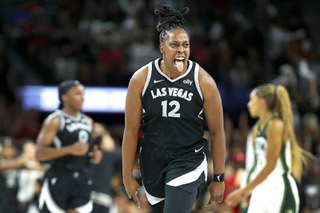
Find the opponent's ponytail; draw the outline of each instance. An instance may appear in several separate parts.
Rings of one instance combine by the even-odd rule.
[[[285,126],[285,130],[289,139],[290,139],[291,144],[292,162],[292,174],[296,179],[296,180],[300,181],[302,176],[303,165],[307,163],[306,159],[304,154],[309,155],[309,153],[308,153],[299,146],[294,130],[294,123],[292,109],[289,97],[287,90],[282,86],[280,85],[275,88],[276,99],[275,100],[275,111],[278,112],[279,116],[283,121]]]

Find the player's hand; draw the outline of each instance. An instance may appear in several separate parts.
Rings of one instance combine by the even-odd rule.
[[[244,198],[244,194],[242,190],[241,189],[237,189],[233,191],[228,195],[228,197],[226,199],[226,204],[229,206],[234,207],[238,205],[243,199]]]
[[[16,164],[18,168],[19,167],[25,166],[25,164],[29,159],[29,157],[25,154],[20,155],[16,160]]]
[[[90,158],[91,156],[90,162],[94,164],[98,164],[100,163],[102,158],[102,154],[101,149],[100,151],[97,145],[94,145],[93,149],[89,154]]]
[[[85,142],[81,142],[79,141],[77,142],[76,142],[69,147],[70,149],[70,154],[76,156],[81,156],[85,155],[88,151],[89,147],[89,144]]]
[[[223,197],[225,188],[225,183],[223,182],[216,182],[212,181],[212,182],[208,188],[209,194],[210,192],[210,197],[208,203],[207,201],[207,205],[209,205],[213,202],[221,203],[223,201]]]
[[[129,199],[133,199],[137,207],[140,208],[140,202],[138,198],[138,191],[140,186],[138,182],[132,177],[125,178],[124,176],[123,181],[127,195],[128,195]]]

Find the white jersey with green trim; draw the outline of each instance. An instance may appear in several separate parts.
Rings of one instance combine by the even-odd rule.
[[[259,172],[266,166],[267,162],[266,154],[268,143],[268,141],[266,135],[266,130],[268,125],[271,120],[275,118],[276,117],[272,117],[264,126],[260,131],[258,131],[257,135],[254,142],[254,151],[256,160],[255,167],[255,172]],[[284,174],[292,172],[291,171],[291,146],[289,138],[286,142],[282,142],[281,150],[279,155],[277,161],[276,165],[273,171],[269,174],[267,178],[271,178],[276,176],[280,176]]]

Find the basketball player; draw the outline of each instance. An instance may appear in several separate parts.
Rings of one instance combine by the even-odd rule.
[[[140,171],[147,198],[151,206],[153,212],[165,213],[174,212],[184,213],[190,212],[193,205],[207,179],[207,157],[204,151],[207,142],[203,137],[203,120],[205,116],[212,137],[211,146],[214,164],[214,180],[209,187],[210,197],[208,204],[215,202],[222,202],[224,191],[225,139],[223,124],[223,113],[220,95],[214,80],[203,68],[189,59],[190,51],[190,40],[184,16],[188,12],[188,8],[179,11],[169,6],[165,5],[155,10],[155,14],[159,16],[159,21],[157,28],[159,33],[161,57],[144,66],[134,73],[130,81],[126,100],[124,137],[122,146],[123,166],[123,180],[128,197],[133,199],[139,208],[140,204],[137,195],[139,185],[132,175],[138,140],[138,132],[140,127],[143,133],[139,155]]]
[[[69,80],[62,82],[59,86],[59,97],[61,104],[58,110],[48,116],[44,122],[37,139],[36,157],[42,161],[51,161],[51,167],[47,170],[43,181],[39,199],[39,207],[42,212],[51,212],[58,213],[62,212],[73,213],[89,213],[92,209],[92,202],[90,201],[91,185],[91,181],[88,177],[87,170],[90,163],[99,163],[101,159],[101,154],[97,147],[93,147],[91,134],[92,128],[92,119],[81,113],[82,107],[84,100],[84,87],[79,81],[73,80]]]
[[[305,158],[304,153],[308,154],[298,144],[295,136],[293,124],[293,116],[289,96],[287,90],[281,85],[276,87],[271,84],[264,84],[256,88],[251,92],[248,107],[251,117],[258,118],[258,122],[253,128],[252,134],[255,158],[253,168],[248,175],[255,173],[254,177],[244,188],[236,190],[229,195],[226,200],[227,204],[231,206],[235,206],[248,195],[252,192],[248,211],[249,213],[258,212],[298,212],[299,208],[299,199],[298,190],[295,179],[299,181],[301,178],[302,169]]]

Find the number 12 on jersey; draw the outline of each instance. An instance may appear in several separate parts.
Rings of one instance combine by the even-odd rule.
[[[180,108],[180,103],[178,101],[174,100],[169,102],[169,105],[167,100],[165,100],[161,102],[162,110],[162,117],[169,117],[180,118],[180,113],[178,112]],[[168,104],[171,108],[171,109],[168,113]]]

